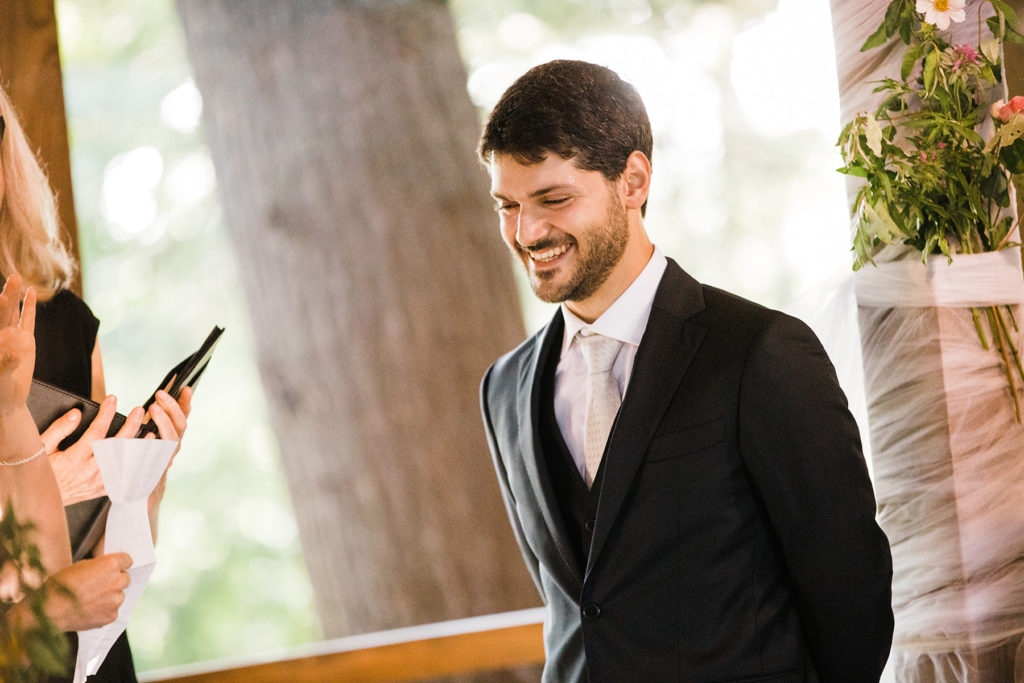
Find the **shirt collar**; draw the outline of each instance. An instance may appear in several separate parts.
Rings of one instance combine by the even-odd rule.
[[[666,258],[655,245],[653,253],[647,265],[630,285],[600,317],[592,323],[587,323],[576,316],[562,303],[561,308],[565,325],[565,330],[562,346],[562,355],[568,350],[577,332],[583,330],[607,336],[635,346],[639,345],[647,325],[655,294],[667,264]]]

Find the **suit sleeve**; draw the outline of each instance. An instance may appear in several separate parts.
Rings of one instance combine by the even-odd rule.
[[[509,517],[513,532],[522,554],[528,570],[545,604],[547,600],[540,577],[538,559],[531,549],[526,541],[521,522],[518,513],[517,504],[510,487],[508,475],[498,444],[489,408],[488,388],[493,374],[493,365],[485,374],[481,384],[480,396],[482,417],[504,504]]]
[[[741,453],[776,534],[792,581],[811,657],[821,681],[878,681],[888,656],[893,632],[891,601],[892,563],[888,540],[875,521],[876,502],[862,452],[858,430],[827,354],[808,327],[794,318],[779,315],[771,318],[751,346],[745,364],[741,384],[739,425]]]

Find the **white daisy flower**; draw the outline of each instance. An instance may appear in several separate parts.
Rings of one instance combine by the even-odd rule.
[[[916,0],[916,12],[925,14],[924,21],[935,26],[941,30],[947,29],[951,21],[959,23],[964,21],[966,17],[965,8],[965,0]]]

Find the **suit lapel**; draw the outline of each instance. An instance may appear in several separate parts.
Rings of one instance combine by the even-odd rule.
[[[593,568],[615,523],[656,430],[680,384],[706,332],[705,328],[686,320],[704,308],[701,285],[670,260],[656,293],[649,320],[635,358],[632,374],[616,421],[611,432],[606,449],[596,523],[587,564],[587,574]]]
[[[541,416],[542,375],[550,360],[551,354],[559,352],[564,332],[564,324],[560,309],[547,327],[521,377],[517,400],[520,434],[529,434],[531,438],[523,442],[523,463],[527,479],[536,501],[542,523],[556,551],[545,563],[550,570],[558,566],[564,567],[567,573],[561,576],[562,580],[570,579],[571,587],[578,591],[582,583],[582,576],[576,562],[558,505],[543,451],[540,426]],[[541,539],[536,548],[551,548],[545,539]]]

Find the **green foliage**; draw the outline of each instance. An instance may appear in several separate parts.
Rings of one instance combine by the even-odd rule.
[[[38,548],[33,541],[34,526],[30,523],[20,523],[11,506],[5,506],[0,523],[0,570],[7,576],[16,577],[17,592],[23,596],[20,601],[32,616],[32,625],[8,624],[5,617],[13,603],[0,603],[0,680],[10,683],[32,683],[48,676],[66,675],[69,658],[69,645],[63,634],[46,615],[44,608],[48,592],[67,590],[51,581],[36,589],[32,578],[45,575]]]
[[[857,269],[870,261],[879,244],[908,244],[921,251],[923,260],[934,254],[973,253],[1009,247],[1008,237],[1013,226],[999,211],[1009,205],[1008,175],[1021,165],[1014,138],[995,136],[1004,145],[988,145],[976,129],[987,119],[992,89],[1000,85],[999,43],[1005,38],[1016,16],[996,0],[995,46],[951,45],[943,34],[917,16],[912,0],[895,0],[889,5],[883,25],[865,45],[867,49],[897,34],[906,45],[899,79],[885,78],[874,91],[885,95],[876,112],[859,114],[843,129],[838,142],[846,165],[839,171],[866,179],[852,208],[859,219],[854,244]]]
[[[852,208],[857,221],[853,244],[856,270],[869,262],[880,245],[908,244],[921,253],[923,262],[931,255],[942,254],[951,262],[955,253],[989,252],[1019,244],[1009,240],[1016,223],[1004,210],[1010,207],[1011,175],[1024,172],[1024,96],[990,106],[992,90],[1001,84],[1001,48],[1005,40],[1020,41],[1015,12],[1002,0],[988,0],[996,14],[987,21],[992,37],[978,45],[951,45],[943,34],[915,12],[913,0],[892,0],[881,26],[867,41],[862,50],[882,45],[895,35],[906,45],[899,79],[885,78],[873,92],[885,94],[874,114],[863,112],[845,126],[837,142],[846,164],[839,172],[865,179]],[[1010,307],[984,308],[1010,391],[1018,423],[1024,421],[1015,378],[1024,379],[1024,367],[1003,313],[1012,318]],[[983,347],[990,349],[978,309],[972,309],[976,330]],[[996,131],[987,142],[977,130],[991,115]]]
[[[881,46],[898,33],[904,43],[910,43],[912,34],[919,22],[914,0],[894,0],[888,7],[882,25],[869,37],[861,48],[862,51]]]

